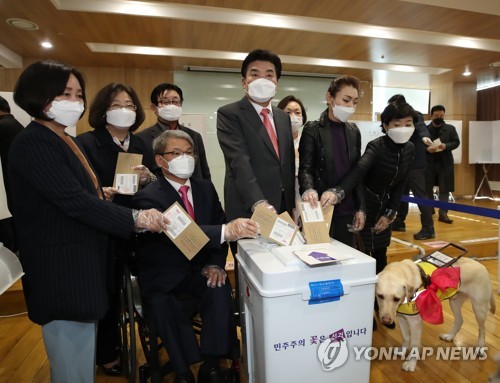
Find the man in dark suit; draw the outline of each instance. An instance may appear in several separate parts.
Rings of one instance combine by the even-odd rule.
[[[8,155],[10,146],[16,135],[22,131],[23,127],[14,117],[11,113],[10,106],[7,100],[0,96],[0,157],[2,165],[3,180],[5,187],[9,209],[12,209],[12,199],[10,191],[9,182],[7,175],[8,163]],[[8,218],[0,220],[0,240],[4,245],[6,247],[13,251],[17,251],[17,246],[15,242],[14,229],[12,218]]]
[[[194,149],[198,158],[193,175],[196,178],[211,179],[211,175],[206,156],[205,148],[201,134],[192,129],[182,125],[178,121],[182,114],[183,94],[182,89],[173,84],[163,83],[155,87],[151,94],[151,108],[158,118],[158,120],[156,124],[136,134],[143,139],[152,152],[152,146],[153,140],[166,130],[174,130],[178,129],[188,133],[194,143]]]
[[[291,216],[294,205],[294,149],[290,118],[285,112],[271,105],[281,73],[281,61],[277,55],[265,50],[258,49],[249,53],[243,62],[241,70],[243,87],[246,95],[239,101],[221,107],[217,114],[217,133],[219,142],[225,158],[226,168],[224,191],[225,210],[229,219],[237,217],[250,217],[256,204],[264,204],[280,213],[287,210]]]
[[[163,212],[175,202],[182,205],[211,240],[190,262],[165,234],[152,235],[145,233],[139,237],[139,281],[142,295],[170,357],[176,376],[175,383],[195,383],[189,365],[203,360],[198,377],[198,383],[215,383],[224,382],[219,366],[219,359],[228,356],[234,346],[235,328],[232,319],[231,289],[226,280],[225,265],[227,253],[227,240],[234,241],[243,237],[256,237],[258,224],[249,219],[236,219],[226,225],[226,218],[212,181],[190,177],[194,170],[194,143],[187,133],[177,130],[166,130],[153,143],[156,164],[162,171],[163,175],[135,194],[132,204],[137,207],[151,206]],[[198,308],[203,322],[200,350],[190,322],[176,298],[180,293],[192,295],[199,300]]]

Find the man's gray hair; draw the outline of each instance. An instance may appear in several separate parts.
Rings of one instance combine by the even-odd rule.
[[[172,138],[183,139],[187,140],[190,144],[194,151],[194,143],[190,135],[185,132],[181,130],[167,130],[153,140],[153,150],[155,155],[161,155],[164,151],[167,145],[168,140]]]

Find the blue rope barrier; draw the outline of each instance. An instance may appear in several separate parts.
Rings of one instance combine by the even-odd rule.
[[[438,201],[428,199],[406,196],[401,197],[401,201],[418,204],[419,205],[426,205],[446,210],[450,210],[462,212],[480,216],[483,216],[500,220],[500,210],[474,206]]]

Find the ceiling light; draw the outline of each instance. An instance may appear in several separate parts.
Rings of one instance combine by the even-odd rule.
[[[49,49],[53,47],[52,43],[51,43],[48,41],[43,41],[40,45],[44,48]]]
[[[33,22],[26,20],[18,18],[10,18],[6,20],[6,23],[11,26],[19,29],[31,31],[37,30],[39,29],[38,25]]]
[[[462,75],[466,77],[470,76],[471,74],[471,73],[468,66],[466,66],[465,70]]]

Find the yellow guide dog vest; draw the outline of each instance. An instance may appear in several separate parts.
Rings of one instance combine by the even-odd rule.
[[[416,305],[415,300],[417,296],[425,290],[425,289],[422,285],[410,302],[408,302],[405,298],[405,302],[400,305],[397,310],[397,313],[405,315],[415,315],[420,313]],[[441,302],[452,297],[458,292],[458,289],[449,288],[444,291],[439,290],[435,293]],[[436,266],[428,262],[423,261],[417,263],[417,266],[421,268],[426,275],[430,276],[437,268]]]

